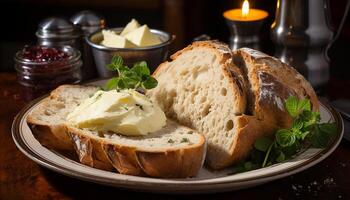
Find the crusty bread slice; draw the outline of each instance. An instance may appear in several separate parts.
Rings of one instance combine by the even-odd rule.
[[[267,55],[259,51],[247,48],[242,48],[234,51],[233,60],[235,65],[242,70],[245,80],[245,87],[247,95],[247,113],[256,116],[261,121],[265,123],[274,124],[278,127],[288,127],[292,124],[292,119],[285,109],[284,104],[285,100],[290,96],[294,96],[300,99],[305,98],[310,99],[313,110],[318,110],[318,101],[315,92],[309,82],[293,68],[273,57]]]
[[[262,134],[266,134],[264,129],[259,130],[255,127],[259,126],[254,118],[243,116],[246,109],[246,96],[243,76],[238,68],[233,65],[232,60],[233,54],[227,45],[214,41],[208,41],[204,42],[196,42],[172,56],[172,61],[161,64],[157,69],[153,75],[158,81],[158,86],[147,93],[155,103],[160,105],[168,117],[173,118],[181,123],[197,130],[205,135],[208,143],[208,148],[206,160],[209,165],[216,170],[228,166],[234,162],[243,158],[249,152],[251,143]],[[252,134],[243,134],[247,130],[251,130]],[[255,126],[254,130],[248,127]]]
[[[220,169],[228,166],[247,157],[256,139],[262,136],[272,135],[276,129],[289,126],[292,121],[284,107],[284,101],[291,95],[301,98],[305,97],[310,98],[314,109],[318,107],[317,98],[311,86],[300,74],[290,67],[278,60],[254,50],[244,49],[233,52],[224,44],[214,41],[197,42],[174,54],[171,62],[165,62],[158,67],[153,75],[159,82],[158,86],[148,92],[152,100],[159,104],[168,116],[203,133],[208,141],[207,163],[214,169]]]
[[[64,150],[62,151],[70,150],[74,150],[70,139],[66,133],[64,128],[64,124],[66,120],[66,116],[77,106],[85,99],[94,94],[99,88],[95,86],[84,86],[84,87],[76,85],[62,85],[56,89],[51,92],[49,97],[45,98],[43,102],[33,109],[26,119],[28,124],[37,140],[43,145],[49,148],[57,150]]]
[[[79,159],[82,163],[96,168],[107,170],[112,170],[115,168],[121,173],[135,175],[146,175],[156,177],[191,177],[197,174],[203,163],[205,156],[206,149],[204,136],[189,128],[180,125],[172,121],[167,120],[167,126],[156,132],[144,137],[127,137],[111,133],[100,133],[77,128],[67,125],[66,119],[67,115],[79,105],[82,101],[91,96],[98,90],[98,87],[94,86],[63,85],[51,92],[51,94],[28,115],[27,121],[34,135],[42,145],[55,150],[62,151],[71,151],[74,153],[75,149]]]
[[[125,136],[109,132],[99,132],[76,128],[67,124],[67,130],[72,140],[80,160],[84,164],[94,167],[98,167],[102,163],[108,164],[114,167],[119,173],[133,175],[143,175],[155,177],[182,178],[195,176],[199,171],[203,164],[206,150],[205,143],[205,139],[203,135],[189,128],[180,125],[170,120],[167,120],[167,125],[160,130],[146,136]]]

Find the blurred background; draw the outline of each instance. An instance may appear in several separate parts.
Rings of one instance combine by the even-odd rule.
[[[97,12],[106,19],[107,27],[116,27],[125,25],[131,18],[135,18],[142,24],[148,24],[150,27],[164,30],[176,35],[176,39],[171,48],[171,52],[178,50],[189,44],[193,38],[205,33],[216,39],[226,42],[228,42],[229,32],[222,14],[225,10],[241,7],[242,1],[234,0],[126,0],[58,0],[52,1],[30,0],[2,0],[0,16],[2,28],[0,42],[0,71],[14,71],[13,64],[13,56],[16,51],[20,49],[26,44],[32,44],[36,43],[36,38],[35,33],[38,23],[43,19],[50,16],[63,16],[68,18],[80,11],[88,9]],[[349,79],[348,70],[348,65],[350,53],[350,24],[349,19],[347,19],[342,33],[330,50],[331,64],[331,75],[341,79]],[[269,36],[270,26],[274,18],[276,6],[276,0],[250,0],[252,7],[262,9],[268,11],[269,16],[262,29],[263,49],[266,53],[273,55],[274,49]],[[332,26],[336,30],[343,15],[346,0],[338,0],[334,1],[330,1]]]

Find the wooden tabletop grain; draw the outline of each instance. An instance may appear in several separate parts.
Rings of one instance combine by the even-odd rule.
[[[254,199],[350,199],[350,143],[343,140],[337,149],[325,160],[311,168],[295,175],[253,188],[237,191],[206,195],[178,196],[163,195],[121,190],[117,188],[104,186],[75,179],[56,173],[45,168],[41,167],[29,159],[16,148],[11,136],[11,124],[15,116],[27,102],[18,93],[19,87],[16,81],[15,73],[0,73],[0,199],[37,199],[37,200],[50,199],[145,199]]]

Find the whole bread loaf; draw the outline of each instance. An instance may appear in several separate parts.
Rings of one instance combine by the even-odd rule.
[[[243,49],[233,52],[225,44],[215,41],[196,42],[171,56],[172,61],[161,64],[153,74],[159,83],[157,87],[148,92],[153,101],[159,104],[167,116],[195,129],[204,134],[208,143],[207,162],[213,169],[221,169],[245,158],[249,153],[255,140],[260,137],[271,134],[278,128],[290,126],[291,120],[284,107],[284,101],[291,95],[301,98],[310,98],[314,109],[318,109],[317,98],[311,86],[301,75],[290,67],[274,58],[250,49]]]

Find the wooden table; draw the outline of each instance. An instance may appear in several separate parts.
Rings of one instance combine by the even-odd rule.
[[[350,199],[350,143],[343,140],[335,152],[326,159],[317,165],[307,170],[295,175],[253,188],[231,192],[206,195],[180,196],[174,196],[143,193],[121,190],[116,188],[90,183],[67,177],[49,170],[38,165],[23,155],[16,147],[11,136],[11,124],[14,117],[27,102],[20,99],[16,92],[19,87],[16,82],[15,74],[11,73],[0,73],[0,164],[0,199],[68,199],[137,199],[195,199]],[[331,87],[337,87],[336,84]],[[344,87],[341,83],[339,86]]]

